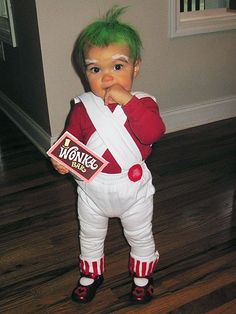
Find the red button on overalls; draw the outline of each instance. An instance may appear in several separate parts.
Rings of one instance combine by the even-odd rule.
[[[141,166],[140,164],[136,164],[134,165],[129,169],[128,174],[129,179],[134,182],[139,181],[141,179],[143,171]]]

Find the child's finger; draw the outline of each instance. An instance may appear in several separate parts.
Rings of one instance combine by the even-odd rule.
[[[51,159],[51,161],[55,170],[57,171],[61,174],[65,174],[69,172],[69,170],[59,163],[53,159]]]
[[[104,96],[104,101],[105,105],[107,105],[115,102],[111,95],[110,94],[110,89],[109,87],[106,91],[105,95]]]
[[[55,169],[61,174],[66,174],[70,171],[69,170],[62,166],[60,166]]]

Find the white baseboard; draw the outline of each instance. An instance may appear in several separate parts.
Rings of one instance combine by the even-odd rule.
[[[211,102],[207,102],[198,104],[193,104],[188,106],[175,108],[176,109],[161,112],[161,115],[166,125],[166,133],[169,133],[193,127],[234,117],[236,117],[236,96],[232,96],[227,98],[215,100]]]
[[[167,131],[166,133],[169,133],[217,121],[229,118],[236,117],[236,96],[220,99],[211,102],[198,104],[175,108],[176,109],[160,112],[166,125]],[[5,113],[33,143],[43,154],[54,143],[57,138],[57,135],[51,136],[39,125],[16,104],[0,91],[0,107]]]
[[[15,103],[11,100],[3,93],[0,90],[0,107],[3,111],[19,128],[29,139],[44,155],[45,151],[51,146],[51,136],[38,124],[28,115]]]

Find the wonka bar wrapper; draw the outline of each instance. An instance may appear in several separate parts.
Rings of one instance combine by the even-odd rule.
[[[58,162],[63,165],[73,174],[86,182],[91,182],[103,169],[108,163],[107,161],[93,152],[70,133],[66,131],[57,141],[47,152],[47,154]]]

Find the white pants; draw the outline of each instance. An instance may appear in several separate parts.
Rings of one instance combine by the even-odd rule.
[[[153,202],[153,195],[155,191],[152,181],[151,173],[144,162],[142,164],[143,174],[142,178],[137,182],[133,182],[129,180],[127,173],[115,174],[107,174],[101,173],[90,183],[86,183],[82,181],[77,181],[78,185],[78,216],[80,224],[80,232],[81,260],[86,262],[89,267],[89,271],[94,272],[93,265],[100,262],[104,265],[104,243],[107,232],[108,224],[108,219],[114,217],[119,217],[123,226],[124,234],[131,248],[131,257],[132,261],[131,272],[138,272],[137,267],[139,267],[140,274],[148,275],[148,269],[152,272],[159,255],[155,250],[155,245],[152,230]],[[147,269],[146,272],[140,268],[140,263]],[[105,268],[102,266],[98,271],[98,273],[102,273]],[[153,267],[149,267],[151,262]]]

